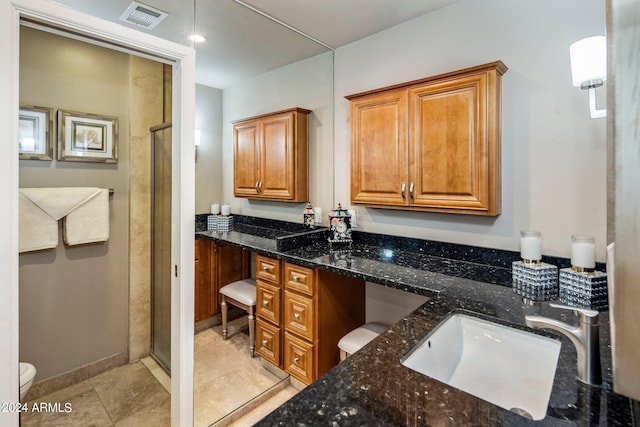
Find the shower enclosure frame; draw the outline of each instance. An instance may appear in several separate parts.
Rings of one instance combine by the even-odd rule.
[[[156,275],[158,256],[156,249],[156,240],[157,236],[156,223],[156,176],[157,133],[168,129],[172,130],[172,122],[167,122],[150,128],[150,157],[151,161],[150,176],[150,198],[151,205],[150,220],[151,238],[150,245],[151,249],[150,258],[150,285],[151,292],[150,299],[151,303],[150,306],[151,310],[150,333],[151,340],[150,355],[169,376],[171,375],[171,328],[169,328],[169,358],[168,360],[156,351],[156,345],[160,338],[156,334],[156,322],[162,320],[155,317],[163,315],[156,312],[156,298],[162,298],[162,295],[158,295],[157,281],[160,280]],[[169,275],[169,287],[171,283],[170,277],[171,273],[171,262],[166,267],[166,274]],[[171,309],[169,314],[169,323],[171,320]],[[171,295],[171,289],[169,289],[169,299]],[[172,193],[169,196],[172,201]],[[171,171],[171,164],[168,169]],[[169,310],[171,307],[169,300]],[[171,224],[171,218],[168,223]]]

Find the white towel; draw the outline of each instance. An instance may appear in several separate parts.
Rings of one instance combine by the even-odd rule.
[[[107,189],[101,189],[96,195],[88,200],[66,215],[64,222],[64,239],[66,244],[71,245],[75,245],[106,241],[109,239],[109,197]]]
[[[100,188],[90,187],[45,187],[41,188],[23,188],[19,191],[55,220],[59,220],[78,207],[97,195],[101,190]]]
[[[29,199],[24,196],[21,191],[19,195],[19,253],[56,248],[58,241],[58,225],[57,221],[51,217]]]
[[[58,188],[20,188],[21,199],[20,224],[20,252],[43,249],[56,248],[58,239],[57,221],[63,217],[71,215],[70,223],[65,223],[65,241],[70,245],[109,240],[109,217],[108,190],[92,187],[60,187]],[[53,239],[51,231],[55,226],[55,239]],[[40,231],[46,228],[46,232]]]

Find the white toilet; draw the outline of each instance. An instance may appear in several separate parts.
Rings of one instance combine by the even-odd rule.
[[[32,385],[36,374],[36,369],[31,363],[19,362],[20,370],[20,400],[22,400]]]

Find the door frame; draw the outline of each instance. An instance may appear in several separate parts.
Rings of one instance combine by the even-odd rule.
[[[195,49],[174,43],[43,0],[0,0],[0,57],[4,59],[0,71],[0,125],[4,137],[0,147],[0,192],[5,208],[0,210],[0,234],[4,243],[0,247],[0,268],[5,278],[0,284],[0,379],[0,402],[19,402],[19,302],[18,211],[18,144],[9,142],[18,140],[19,83],[19,58],[20,18],[26,18],[110,44],[173,62],[173,78],[172,94],[173,108],[172,220],[172,318],[171,357],[173,365],[171,383],[171,426],[193,426],[193,325],[194,305],[193,286],[181,286],[182,282],[193,285],[194,277],[193,265],[194,247],[194,166],[195,150],[192,142],[195,123]],[[19,417],[17,412],[0,412],[0,425],[17,426]]]

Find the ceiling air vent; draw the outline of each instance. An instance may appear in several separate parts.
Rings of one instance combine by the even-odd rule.
[[[152,29],[169,15],[167,13],[141,3],[134,1],[120,17],[119,19],[124,22],[130,23],[146,29]]]

